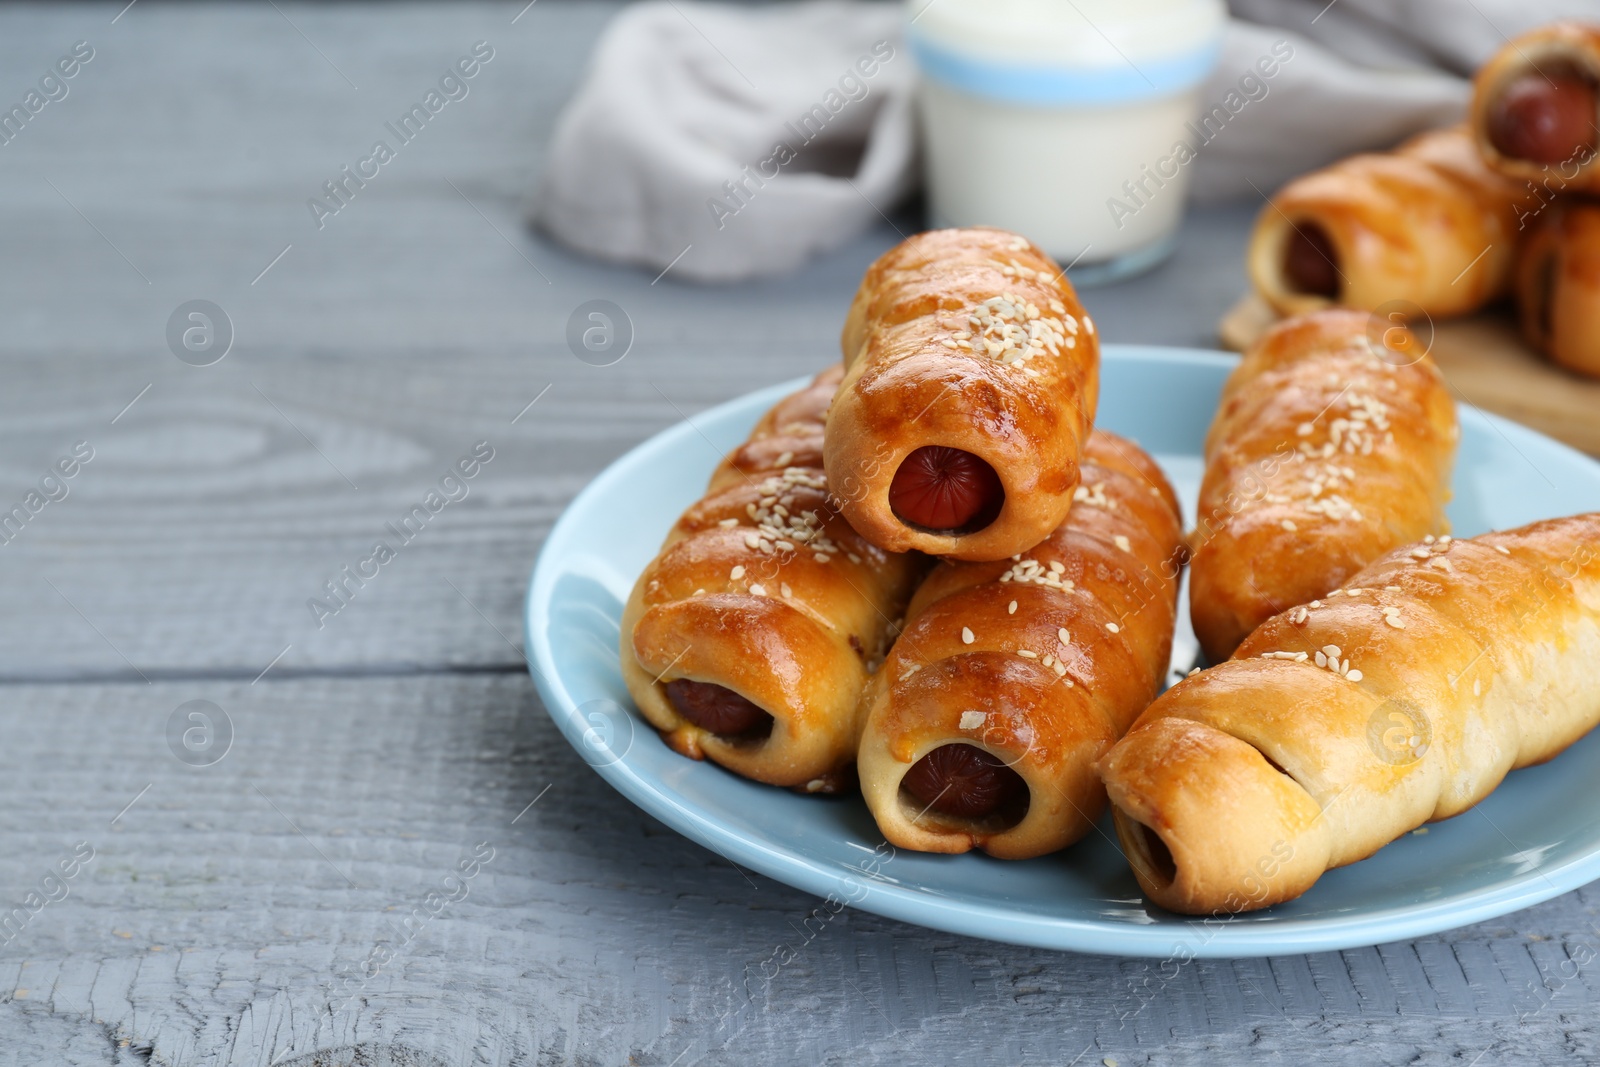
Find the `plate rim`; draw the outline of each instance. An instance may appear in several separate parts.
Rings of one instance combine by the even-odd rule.
[[[1141,923],[1051,917],[1020,912],[1002,905],[958,901],[844,868],[833,870],[793,852],[757,841],[725,826],[619,760],[603,764],[584,759],[604,780],[641,810],[711,851],[796,889],[826,899],[849,877],[866,892],[850,904],[883,916],[960,935],[1049,949],[1131,957],[1244,958],[1359,948],[1422,937],[1508,914],[1568,892],[1600,877],[1600,845],[1550,868],[1534,867],[1503,880],[1497,886],[1345,916],[1288,920],[1267,924],[1172,916]],[[524,602],[523,631],[525,657],[546,713],[582,758],[585,726],[578,716],[579,706],[560,679],[546,632],[535,632],[536,611],[550,604],[561,548],[585,507],[645,458],[678,438],[700,434],[693,419],[719,418],[736,408],[774,402],[812,380],[806,375],[739,395],[661,429],[611,462],[571,500],[550,530],[532,569]],[[1141,344],[1105,344],[1101,354],[1106,360],[1232,368],[1239,355],[1216,350]],[[1553,447],[1589,464],[1596,461],[1568,445],[1469,404],[1459,412],[1462,421],[1483,423],[1513,444],[1517,436]]]

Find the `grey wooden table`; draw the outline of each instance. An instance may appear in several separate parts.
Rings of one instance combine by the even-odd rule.
[[[17,1064],[346,1065],[805,1063],[1523,1063],[1596,1057],[1595,892],[1585,889],[1512,916],[1415,942],[1303,957],[1174,965],[1046,952],[949,936],[847,909],[753,1002],[740,982],[818,903],[687,842],[621,800],[570,750],[542,712],[521,660],[519,612],[526,574],[552,521],[587,479],[632,445],[687,413],[831,360],[841,312],[863,266],[897,238],[888,225],[782,281],[708,290],[581,260],[523,231],[518,212],[555,118],[611,5],[478,5],[212,7],[114,4],[0,10],[0,98],[15,101],[84,40],[94,55],[1,151],[0,508],[28,511],[0,548],[0,1062]],[[1084,295],[1107,338],[1201,345],[1243,283],[1239,263],[1252,205],[1194,213],[1175,259],[1148,278]],[[496,51],[471,88],[319,231],[305,203],[478,39]],[[481,440],[495,457],[429,525],[321,625],[307,607]],[[564,342],[567,316],[593,297],[625,307],[638,334],[626,360],[601,369],[576,360]],[[231,351],[209,367],[204,335],[186,363],[168,346],[168,319],[189,300],[213,301],[232,323]],[[68,479],[40,481],[74,447],[93,456]]]

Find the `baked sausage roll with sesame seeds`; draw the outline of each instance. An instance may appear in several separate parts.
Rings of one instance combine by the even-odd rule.
[[[1545,521],[1464,541],[1443,537],[1396,550],[1354,576],[1344,588],[1264,622],[1226,663],[1190,676],[1163,694],[1100,763],[1119,837],[1141,888],[1158,906],[1189,914],[1231,913],[1264,907],[1301,896],[1326,870],[1358,861],[1423,823],[1460,814],[1492,792],[1510,770],[1549,761],[1600,721],[1600,513]]]
[[[1477,71],[1468,121],[1479,153],[1490,168],[1519,182],[1536,208],[1561,189],[1600,193],[1600,165],[1596,165],[1600,128],[1600,25],[1567,21],[1547,24],[1508,42]]]
[[[1522,333],[1529,343],[1563,368],[1594,378],[1600,378],[1600,205],[1574,199],[1553,207],[1524,241],[1519,253],[1517,296]]]
[[[1408,302],[1428,314],[1442,317],[1470,312],[1505,294],[1510,286],[1524,186],[1489,169],[1480,158],[1467,131],[1461,127],[1422,134],[1389,153],[1356,155],[1294,180],[1277,192],[1259,214],[1247,254],[1247,264],[1255,289],[1281,314],[1292,315],[1336,305],[1375,311],[1392,302]]]
[[[909,239],[879,258],[867,271],[848,314],[841,341],[848,372],[826,420],[825,466],[846,518],[871,542],[891,551],[915,550],[960,560],[998,560],[1034,547],[1062,523],[1079,480],[1079,452],[1093,424],[1098,391],[1098,343],[1093,326],[1057,263],[1022,237],[993,228],[932,230]]]
[[[1097,430],[1084,449],[1083,472],[1091,489],[1047,540],[1023,555],[996,562],[944,562],[931,573],[908,607],[906,626],[865,694],[868,711],[858,762],[862,792],[883,835],[896,847],[951,854],[979,848],[998,858],[1023,859],[1062,849],[1088,832],[1104,808],[1104,791],[1090,767],[1158,693],[1169,662],[1181,559],[1181,519],[1175,495],[1157,465],[1133,443]]]
[[[745,443],[718,465],[705,497],[686,511],[669,533],[661,551],[638,578],[621,619],[621,662],[623,677],[640,711],[676,752],[697,759],[708,758],[747,778],[813,792],[833,792],[848,787],[859,734],[859,696],[890,643],[892,627],[927,565],[917,556],[884,552],[856,534],[832,506],[821,464],[823,415],[843,373],[837,366],[768,411]]]
[[[1197,526],[1189,536],[1191,621],[1204,653],[1212,664],[1227,658],[1242,639],[1269,616],[1340,586],[1346,578],[1394,547],[1445,531],[1449,476],[1459,432],[1454,403],[1438,371],[1416,337],[1401,326],[1387,326],[1360,311],[1332,309],[1284,321],[1266,333],[1229,376],[1205,445],[1206,467],[1200,491]]]

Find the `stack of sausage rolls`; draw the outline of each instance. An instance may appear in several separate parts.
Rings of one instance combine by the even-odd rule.
[[[1363,858],[1423,820],[1454,816],[1487,795],[1510,769],[1549,759],[1600,721],[1600,699],[1581,685],[1600,633],[1600,514],[1465,540],[1452,539],[1444,514],[1459,431],[1454,404],[1425,348],[1409,331],[1356,310],[1327,307],[1290,318],[1263,337],[1227,379],[1207,442],[1196,526],[1185,535],[1177,497],[1157,463],[1134,442],[1093,427],[1099,377],[1097,333],[1060,268],[1021,236],[976,227],[924,233],[889,251],[868,270],[845,321],[842,362],[775,406],[715,471],[705,496],[684,513],[638,581],[621,617],[621,673],[641,712],[674,750],[760,782],[808,793],[860,793],[885,838],[899,848],[1024,860],[1061,850],[1094,831],[1106,808],[1137,882],[1156,905],[1202,915],[1283,903],[1307,890],[1323,870]],[[1163,695],[1185,563],[1191,568],[1191,621],[1209,663]],[[1460,138],[1412,152],[1448,169]]]
[[[1600,378],[1600,208],[1591,197],[1600,194],[1600,25],[1560,21],[1508,41],[1477,73],[1467,122],[1454,128],[1422,134],[1389,153],[1360,154],[1289,182],[1260,213],[1246,260],[1256,289],[1274,309],[1285,316],[1337,305],[1405,317],[1445,317],[1472,312],[1506,296],[1514,297],[1525,339],[1554,362],[1580,374]]]

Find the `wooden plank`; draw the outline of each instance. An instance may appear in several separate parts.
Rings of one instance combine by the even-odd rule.
[[[1410,952],[1368,951],[1280,961],[1136,961],[1056,953],[941,934],[849,909],[827,924],[768,985],[758,967],[819,902],[688,843],[618,797],[571,751],[539,708],[525,674],[11,687],[0,715],[1,901],[18,901],[78,840],[92,843],[95,858],[0,951],[0,1062],[110,1063],[147,1048],[152,1063],[244,1065],[380,1062],[419,1064],[558,1062],[944,1062],[990,1061],[1211,1063],[1272,1055],[1306,1064],[1401,1060],[1419,1048],[1463,1062],[1514,1036],[1531,1062],[1567,1046],[1570,1014],[1593,1002],[1592,960],[1543,999],[1529,997],[1530,946],[1552,978],[1557,954],[1594,945],[1590,898],[1572,893],[1513,917],[1424,941],[1485,962],[1469,969],[1476,1000],[1444,1010],[1412,995],[1397,1012],[1395,992],[1419,980]],[[401,943],[407,919],[482,840],[495,849],[461,898],[423,921],[347,1013],[329,1012],[340,981],[381,942]],[[212,766],[194,768],[175,759],[164,732],[172,708],[196,697],[216,702],[233,722],[233,748]],[[52,1057],[6,1059],[17,1049],[51,1050]]]

